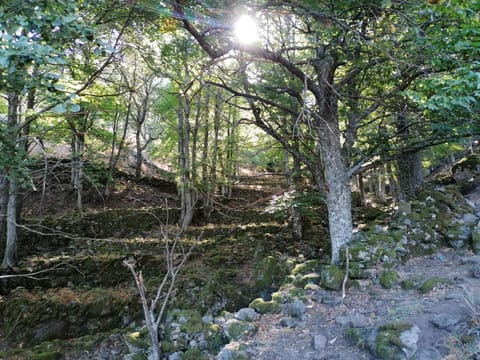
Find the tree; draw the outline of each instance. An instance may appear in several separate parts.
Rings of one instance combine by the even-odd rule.
[[[324,189],[328,211],[332,261],[339,262],[341,247],[350,242],[352,232],[349,147],[352,143],[342,139],[355,139],[359,122],[369,116],[385,99],[398,93],[405,85],[397,80],[389,90],[367,95],[365,83],[359,83],[356,91],[374,100],[361,102],[358,98],[353,98],[359,106],[354,116],[344,119],[339,111],[342,102],[352,98],[351,87],[355,79],[360,79],[390,60],[387,55],[394,42],[384,52],[377,46],[370,45],[377,40],[383,43],[389,34],[382,30],[385,25],[381,17],[389,19],[387,10],[374,3],[365,3],[358,7],[358,2],[346,1],[331,3],[320,3],[309,1],[272,1],[267,3],[249,4],[261,25],[270,27],[259,44],[244,44],[233,39],[230,31],[224,28],[214,28],[195,22],[180,2],[172,4],[185,29],[192,35],[209,55],[218,61],[230,57],[232,52],[242,59],[239,74],[243,74],[243,80],[237,78],[243,88],[241,94],[234,85],[222,84],[226,88],[247,99],[256,124],[280,141],[286,148],[295,153],[285,136],[269,123],[275,121],[273,116],[264,115],[270,111],[293,114],[302,128],[307,126],[315,141],[314,152],[319,162],[306,156],[301,157],[313,165],[318,188]],[[282,34],[281,29],[287,20],[296,28],[296,41],[290,44]],[[285,105],[281,98],[293,99],[300,105],[301,113]],[[293,86],[285,85],[282,76],[270,76],[275,73],[289,75]],[[256,74],[257,80],[249,80],[248,71]],[[233,24],[235,19],[229,18],[229,22]],[[304,89],[303,94],[297,89]],[[405,77],[404,82],[410,79]]]
[[[6,149],[2,154],[0,170],[1,197],[0,212],[10,214],[6,217],[0,219],[3,239],[7,244],[2,267],[10,268],[15,264],[16,230],[20,212],[21,196],[20,190],[29,185],[28,172],[25,166],[25,149],[28,142],[24,136],[29,135],[27,129],[43,115],[53,111],[62,114],[79,111],[79,105],[75,103],[79,95],[92,84],[112,61],[116,47],[128,21],[129,15],[113,40],[112,51],[105,51],[106,42],[99,38],[94,38],[96,30],[96,21],[100,21],[110,10],[108,1],[101,1],[93,5],[67,0],[37,2],[30,0],[21,0],[13,2],[3,2],[0,6],[0,91],[8,104],[8,113],[2,127],[3,135],[10,140],[2,144]],[[98,57],[95,63],[83,61],[89,68],[77,77],[78,66],[69,68],[69,61],[75,62],[78,58],[71,54],[82,54],[80,48],[89,48],[92,52],[88,54],[89,58]],[[66,76],[66,69],[72,70],[68,89],[60,80]],[[22,104],[26,102],[27,113],[21,111]]]

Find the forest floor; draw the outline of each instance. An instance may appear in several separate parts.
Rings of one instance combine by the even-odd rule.
[[[411,359],[422,360],[448,359],[453,360],[480,359],[480,341],[468,345],[463,343],[465,333],[476,331],[477,340],[480,329],[480,256],[473,256],[468,250],[456,251],[446,248],[434,255],[415,258],[395,268],[402,280],[413,279],[441,278],[447,281],[434,287],[432,291],[424,293],[417,290],[405,290],[398,286],[391,289],[384,289],[378,282],[378,275],[382,269],[371,269],[370,279],[362,281],[359,287],[348,289],[342,302],[342,293],[317,289],[307,293],[307,311],[295,328],[281,326],[281,316],[275,315],[263,315],[257,324],[259,331],[247,341],[251,349],[252,359],[267,360],[316,359],[345,360],[376,359],[371,350],[372,345],[352,338],[352,329],[358,333],[365,333],[375,326],[396,322],[407,323],[418,326],[418,341],[411,352]]]
[[[346,293],[330,291],[319,288],[307,292],[307,310],[299,322],[295,322],[293,327],[286,326],[280,315],[272,314],[263,315],[257,324],[259,331],[246,342],[249,346],[252,358],[260,360],[288,360],[292,359],[319,360],[344,360],[377,359],[375,355],[375,342],[372,338],[379,326],[394,323],[406,323],[417,327],[416,342],[405,354],[405,359],[426,360],[480,360],[480,257],[467,249],[442,248],[437,254],[412,258],[405,263],[396,265],[394,269],[400,277],[397,285],[390,289],[384,288],[379,282],[379,276],[383,269],[381,266],[368,270],[369,278],[359,282],[359,286],[349,288]],[[409,290],[402,288],[401,284],[410,281],[413,285],[428,279],[433,279],[432,288],[419,291],[417,286]],[[467,199],[479,208],[480,202],[480,186],[466,196]]]
[[[456,250],[445,248],[436,254],[411,259],[394,267],[401,280],[418,282],[433,278],[443,279],[429,291],[407,290],[398,285],[390,289],[383,288],[379,283],[379,275],[383,270],[382,266],[370,269],[368,279],[359,281],[359,286],[348,288],[342,300],[342,293],[318,288],[307,291],[306,296],[307,309],[300,319],[286,327],[280,314],[264,314],[256,322],[259,332],[241,342],[248,344],[250,359],[269,360],[312,359],[351,360],[376,358],[371,351],[372,343],[361,340],[371,329],[393,321],[410,323],[418,327],[418,339],[410,350],[413,360],[445,360],[480,359],[480,341],[466,343],[463,338],[467,333],[479,340],[480,336],[480,257],[474,255],[467,249]],[[117,184],[116,190],[108,200],[102,198],[95,187],[86,191],[84,201],[89,211],[106,208],[140,208],[160,206],[167,201],[170,208],[178,205],[175,188],[172,183],[147,179],[137,182],[128,177],[123,177]],[[218,245],[217,254],[226,244],[224,239],[237,238],[242,233],[252,233],[235,246],[254,246],[258,252],[259,243],[269,251],[291,252],[306,258],[322,255],[317,243],[307,241],[301,246],[280,241],[269,242],[267,237],[232,218],[229,224],[220,224],[224,219],[216,219],[222,227],[211,231],[221,234],[207,247],[201,258],[211,261],[210,248]],[[261,177],[251,179],[243,179],[235,190],[233,199],[215,205],[221,208],[219,214],[233,210],[264,210],[273,196],[282,192],[281,180]],[[38,193],[28,194],[25,199],[26,209],[25,216],[58,216],[70,213],[76,200],[73,193],[57,187],[57,191],[50,190],[40,202]],[[119,353],[111,347],[125,347],[120,338],[107,346],[109,350],[105,353],[105,343],[97,343],[98,349],[77,357],[66,357],[70,359],[117,359]],[[72,253],[72,265],[81,260],[84,280],[80,284],[84,287],[89,277],[85,257],[76,244],[64,249],[57,249],[53,255]],[[229,243],[228,250],[236,254],[231,267],[238,266],[239,272],[251,272],[251,254],[238,250]],[[117,265],[126,254],[122,253],[111,259],[116,278],[123,274]],[[99,280],[98,274],[92,274],[91,288],[112,286]],[[258,232],[285,232],[284,227],[259,227]],[[480,194],[478,190],[470,195],[470,201],[480,204]],[[317,224],[313,235],[318,239],[325,235]],[[62,289],[75,285],[75,279],[70,279],[64,285],[61,278]],[[158,259],[151,259],[151,255],[145,255],[145,260],[158,267]],[[237,232],[228,233],[226,225],[233,225]],[[127,283],[127,278],[118,280],[121,288]],[[96,257],[88,255],[89,261],[99,261]],[[231,260],[221,257],[222,265]],[[239,280],[236,276],[229,281],[235,283]],[[127,252],[137,253],[135,246]],[[153,251],[148,247],[139,251]],[[91,271],[99,271],[95,266]],[[242,260],[241,256],[250,256]]]

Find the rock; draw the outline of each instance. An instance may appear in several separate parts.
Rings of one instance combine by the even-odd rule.
[[[319,266],[320,264],[318,260],[312,259],[313,260],[308,260],[295,266],[291,273],[293,275],[305,275],[309,273],[316,272],[319,270]]]
[[[183,356],[183,353],[181,352],[177,352],[173,353],[168,356],[168,360],[182,360]]]
[[[457,324],[462,320],[457,317],[452,317],[452,314],[436,314],[431,321],[436,327],[440,329],[444,329],[448,330]]]
[[[470,268],[472,277],[479,279],[480,279],[480,264],[475,264]]]
[[[254,269],[255,286],[259,289],[265,289],[273,287],[278,287],[283,279],[289,274],[292,269],[292,265],[282,254],[278,253],[273,255],[268,256],[262,259],[255,264]]]
[[[477,217],[474,214],[468,213],[462,215],[461,220],[465,225],[469,226],[473,226],[478,221]]]
[[[247,352],[248,348],[244,345],[234,341],[226,345],[218,354],[215,358],[217,360],[246,360],[250,359]]]
[[[472,230],[470,227],[463,224],[458,224],[457,222],[456,226],[451,226],[448,231],[446,236],[449,245],[455,249],[459,249],[465,247],[469,243],[472,238]]]
[[[462,264],[471,264],[475,265],[476,264],[480,264],[480,255],[476,255],[476,256],[463,257],[461,260]]]
[[[475,254],[480,255],[480,224],[477,225],[477,226],[472,229],[472,249]]]
[[[61,320],[53,320],[44,324],[40,324],[35,328],[33,342],[38,343],[55,339],[64,339],[67,334],[67,328],[68,324]]]
[[[235,318],[241,321],[246,321],[250,322],[258,319],[259,315],[254,309],[250,308],[242,308],[235,314]]]
[[[426,293],[431,291],[437,288],[438,287],[442,287],[449,283],[449,280],[441,278],[436,277],[427,280],[423,282],[419,289],[421,293],[425,294]]]
[[[249,308],[251,308],[261,314],[270,313],[277,313],[281,311],[281,307],[280,306],[277,302],[273,301],[266,301],[261,298],[256,298],[258,299],[254,299],[249,305]]]
[[[442,357],[439,352],[435,349],[419,349],[415,354],[415,360],[440,360],[443,358]]]
[[[367,327],[369,324],[369,319],[365,315],[361,314],[357,315],[338,316],[335,318],[335,322],[343,326],[347,326],[351,327],[360,328]]]
[[[234,319],[230,319],[225,323],[224,330],[225,334],[229,340],[239,340],[245,337],[245,336],[249,336],[255,333],[258,329],[253,323],[241,321]]]
[[[324,288],[334,290],[340,290],[344,279],[344,274],[340,268],[335,265],[327,265],[322,269],[321,276],[320,285]]]
[[[306,312],[306,306],[303,302],[299,300],[295,300],[294,302],[286,304],[284,307],[284,311],[287,315],[292,317],[295,318],[302,318]]]
[[[365,270],[365,266],[363,263],[359,262],[350,262],[349,267],[349,277],[352,279],[366,279],[368,278],[368,274]]]
[[[283,327],[290,328],[294,328],[298,326],[299,325],[299,321],[297,319],[290,317],[285,317],[280,320],[280,325]]]
[[[327,339],[324,335],[320,334],[316,334],[313,338],[313,346],[316,351],[321,351],[325,349],[327,345]]]
[[[389,289],[398,284],[398,283],[400,279],[399,275],[393,270],[384,270],[380,275],[379,280],[380,284],[385,288]]]
[[[477,154],[471,154],[463,158],[452,167],[452,175],[456,182],[461,184],[465,183],[469,183],[478,184],[478,180],[480,175],[480,156]]]
[[[318,284],[321,277],[318,273],[308,273],[310,274],[303,275],[299,275],[295,280],[295,285],[299,287],[303,288],[309,284]]]
[[[132,332],[125,335],[124,339],[127,346],[130,354],[134,355],[138,353],[144,353],[150,347],[151,341],[147,328],[144,328],[139,331]]]
[[[404,216],[409,215],[412,211],[411,203],[406,201],[401,200],[398,205],[398,209],[397,212],[402,215]]]
[[[408,359],[417,351],[417,345],[421,331],[417,325],[413,325],[409,323],[399,322],[394,322],[379,327],[377,331],[373,333],[374,335],[374,343],[369,344],[374,355],[381,359]]]

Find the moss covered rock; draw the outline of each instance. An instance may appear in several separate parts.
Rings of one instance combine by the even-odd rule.
[[[234,341],[239,340],[247,336],[250,336],[256,333],[258,329],[252,322],[242,321],[235,319],[230,319],[225,323],[224,328],[225,333],[229,341]]]
[[[254,266],[255,287],[259,289],[267,289],[275,287],[279,287],[284,278],[289,274],[292,269],[293,264],[286,257],[279,253],[276,253],[259,260]]]
[[[339,267],[335,265],[328,265],[324,266],[321,272],[320,286],[327,289],[336,290],[340,290],[342,287],[342,285],[345,275]]]
[[[478,224],[472,231],[472,250],[473,250],[475,254],[480,255],[480,227]]]
[[[432,291],[437,288],[442,287],[443,287],[449,284],[449,280],[443,278],[435,277],[424,281],[421,285],[419,289],[420,293],[426,293]]]
[[[281,311],[281,309],[280,304],[275,301],[265,301],[265,300],[261,298],[257,298],[252,301],[249,305],[249,307],[262,314],[271,313],[277,313]]]
[[[415,325],[403,322],[394,322],[379,327],[375,342],[375,353],[378,358],[384,360],[403,360],[408,359],[415,353],[420,333],[420,329]]]
[[[393,287],[399,283],[400,278],[396,271],[389,269],[390,270],[385,270],[380,274],[379,281],[382,286],[389,289]]]

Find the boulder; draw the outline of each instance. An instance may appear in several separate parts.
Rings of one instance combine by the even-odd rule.
[[[340,290],[345,276],[342,270],[338,266],[334,265],[327,265],[322,268],[321,274],[320,285],[324,288],[334,290]]]

